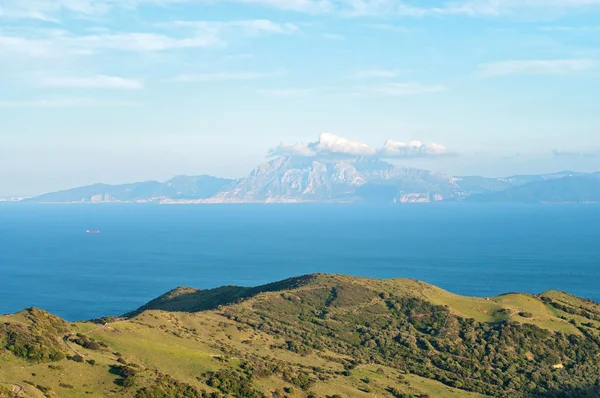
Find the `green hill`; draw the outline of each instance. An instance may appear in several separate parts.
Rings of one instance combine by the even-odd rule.
[[[551,291],[539,295],[511,294],[487,298],[462,297],[421,282],[404,279],[381,280],[318,274],[300,277],[253,288],[231,286],[208,290],[177,288],[124,317],[70,324],[42,311],[33,309],[0,318],[0,396],[65,397],[97,396],[132,397],[520,397],[600,397],[600,305],[562,292]]]

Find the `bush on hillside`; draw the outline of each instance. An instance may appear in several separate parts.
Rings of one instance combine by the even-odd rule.
[[[438,381],[449,386],[495,397],[527,397],[576,385],[600,385],[600,372],[596,361],[600,354],[600,334],[587,325],[575,323],[582,335],[558,333],[530,324],[509,321],[511,311],[501,310],[488,314],[497,317],[495,323],[484,323],[454,315],[449,307],[435,304],[425,299],[410,295],[400,296],[380,294],[380,288],[371,293],[346,287],[320,286],[316,288],[293,291],[301,300],[291,301],[279,295],[251,303],[254,311],[239,311],[236,306],[224,308],[221,312],[229,318],[285,341],[285,345],[272,347],[298,351],[304,347],[318,351],[321,356],[326,350],[348,358],[354,358],[354,363],[366,363],[386,366]],[[595,307],[588,305],[585,309],[568,307],[568,311],[593,318],[600,313]],[[345,359],[328,358],[343,364],[347,373],[351,368]],[[563,362],[565,367],[558,370],[554,367]],[[319,378],[327,378],[327,374],[318,374]]]
[[[199,391],[194,387],[185,383],[178,381],[167,375],[159,375],[152,385],[141,389],[136,392],[135,398],[159,398],[157,397],[166,398],[193,398],[212,397],[217,398],[221,396],[221,395],[214,394],[208,395]]]

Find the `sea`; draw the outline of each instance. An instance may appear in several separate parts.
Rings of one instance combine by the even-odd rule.
[[[71,321],[123,314],[178,286],[188,286],[205,289],[226,285],[254,286],[308,273],[332,273],[378,278],[415,278],[461,295],[487,297],[509,292],[539,293],[551,289],[561,290],[600,302],[600,205],[572,205],[463,204],[457,203],[365,206],[359,205],[289,204],[184,205],[98,204],[45,205],[22,203],[0,204],[0,313],[13,313],[34,305]],[[100,230],[99,234],[89,234],[86,230]]]

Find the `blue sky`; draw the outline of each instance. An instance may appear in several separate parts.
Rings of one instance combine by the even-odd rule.
[[[380,149],[385,143],[421,141],[420,156],[390,156],[394,162],[459,174],[501,175],[577,169],[585,172],[600,169],[600,0],[457,0],[453,1],[341,0],[3,0],[0,23],[0,195],[27,195],[102,181],[110,183],[167,178],[179,174],[209,174],[239,178],[264,159],[280,142],[318,144],[319,133],[328,133]],[[456,156],[442,156],[426,148],[442,148]]]

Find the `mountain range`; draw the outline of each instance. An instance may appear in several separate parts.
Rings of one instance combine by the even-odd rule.
[[[437,172],[415,168],[398,166],[378,159],[361,157],[343,160],[294,157],[278,157],[257,167],[246,177],[234,180],[205,176],[179,176],[165,182],[150,181],[119,185],[98,184],[45,194],[28,200],[41,203],[101,203],[106,202],[182,204],[221,203],[291,203],[314,202],[353,203],[399,203],[453,201],[484,202],[526,202],[563,203],[600,202],[600,172],[591,174],[568,171],[538,175],[521,175],[497,178],[489,178],[477,176],[452,176]]]

